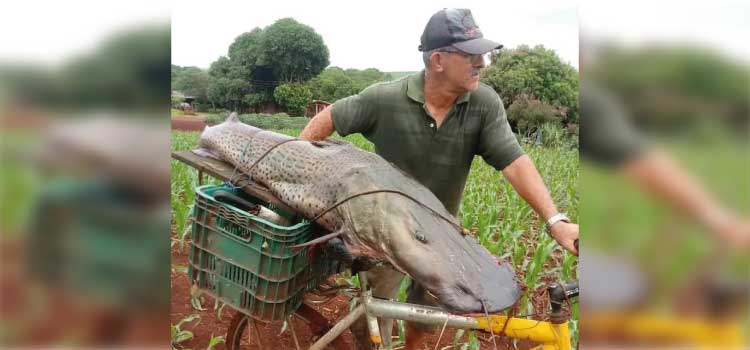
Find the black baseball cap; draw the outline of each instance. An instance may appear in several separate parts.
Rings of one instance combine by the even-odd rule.
[[[502,45],[493,41],[484,38],[482,32],[476,24],[470,10],[468,9],[443,9],[434,14],[428,22],[421,37],[421,43],[418,49],[423,52],[443,47],[451,46],[463,52],[470,54],[483,54],[495,49],[501,49]]]

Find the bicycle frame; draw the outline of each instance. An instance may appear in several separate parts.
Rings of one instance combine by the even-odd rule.
[[[559,314],[555,317],[555,306],[553,302],[553,316],[551,321],[540,321],[496,315],[470,317],[450,314],[439,308],[391,301],[372,297],[371,293],[367,288],[366,278],[360,273],[360,287],[363,291],[359,305],[335,325],[331,329],[309,348],[309,350],[322,350],[361,317],[366,316],[371,340],[375,348],[382,349],[382,341],[378,327],[377,317],[381,317],[418,323],[470,330],[478,330],[517,339],[525,339],[541,344],[534,349],[553,350],[571,350],[567,319]],[[569,295],[577,294],[577,286],[575,291],[571,291]],[[565,288],[561,288],[563,293],[568,293]]]

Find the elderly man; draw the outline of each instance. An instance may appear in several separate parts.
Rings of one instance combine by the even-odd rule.
[[[480,70],[485,67],[485,55],[503,46],[484,38],[468,9],[443,9],[431,17],[422,35],[420,49],[423,53],[426,70],[401,80],[373,85],[356,95],[338,101],[315,116],[301,133],[300,139],[322,140],[336,131],[342,136],[360,132],[374,144],[377,153],[415,178],[432,191],[452,214],[457,215],[463,191],[473,158],[478,155],[501,172],[517,191],[546,222],[549,232],[560,245],[577,255],[574,243],[579,233],[578,225],[571,223],[565,215],[559,212],[531,159],[524,154],[509,126],[502,101],[493,89],[479,82]],[[399,272],[386,268],[377,268],[368,272],[375,297],[394,298],[403,276]],[[426,334],[435,330],[419,325],[407,325],[406,349],[420,349]],[[434,304],[433,297],[416,283],[411,284],[408,297],[409,302],[421,304]],[[361,323],[352,328],[363,349],[367,345],[366,326]],[[391,320],[381,320],[384,342],[390,342]]]

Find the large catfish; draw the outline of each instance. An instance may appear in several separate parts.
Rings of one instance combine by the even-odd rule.
[[[241,123],[233,113],[225,122],[205,129],[200,138],[200,148],[195,153],[212,156],[232,164],[260,184],[265,186],[283,202],[308,218],[313,218],[340,201],[345,201],[320,217],[316,222],[331,232],[339,232],[348,250],[354,255],[385,259],[397,269],[411,276],[437,297],[444,308],[455,313],[498,312],[517,302],[520,293],[514,272],[508,264],[498,264],[491,254],[472,237],[462,233],[454,218],[431,191],[378,155],[361,150],[343,141],[292,141],[273,147],[292,138]],[[395,192],[377,192],[346,199],[356,194],[378,190],[387,190]]]

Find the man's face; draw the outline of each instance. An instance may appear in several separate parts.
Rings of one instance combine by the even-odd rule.
[[[485,68],[486,64],[486,55],[472,55],[456,51],[452,52],[440,52],[444,57],[444,73],[453,86],[459,88],[465,92],[477,90],[479,84],[479,78],[481,69]]]

